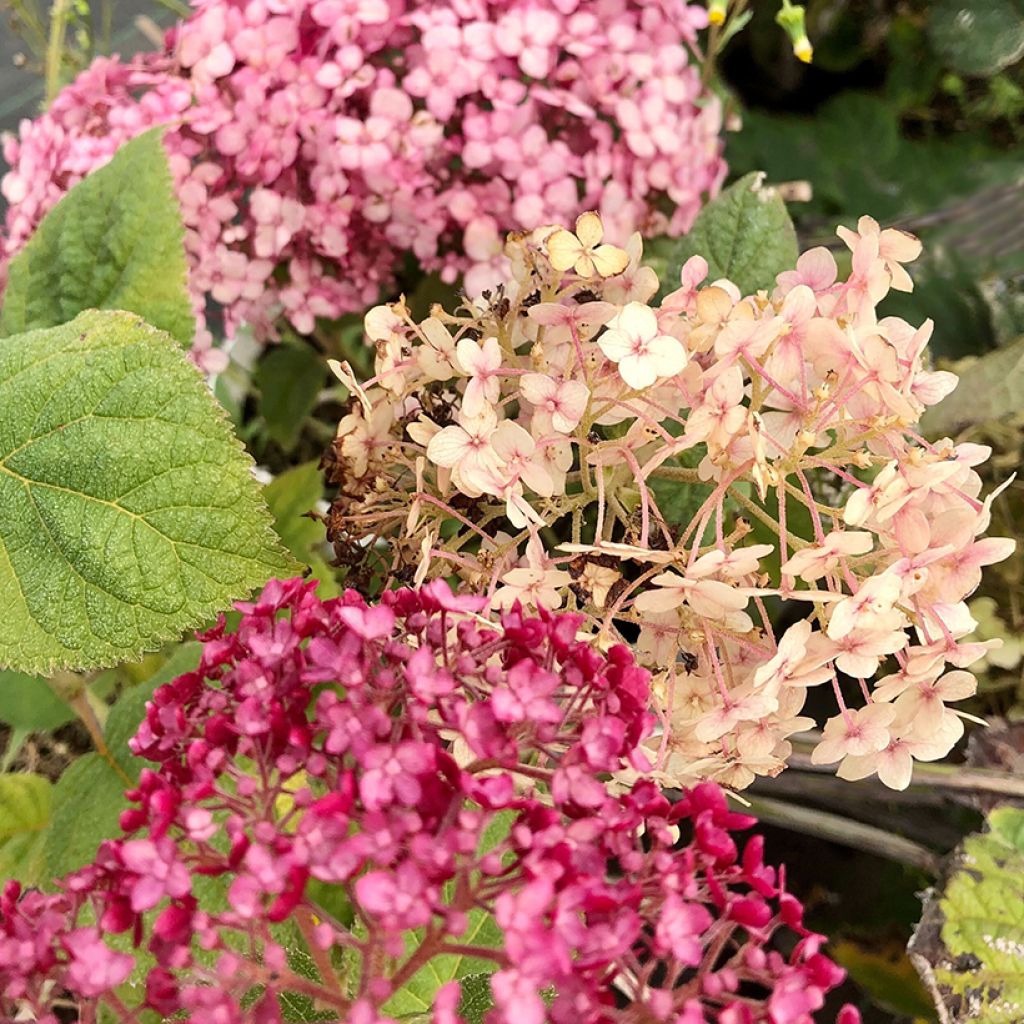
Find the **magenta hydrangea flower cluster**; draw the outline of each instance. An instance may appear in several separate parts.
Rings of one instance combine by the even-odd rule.
[[[303,335],[314,331],[315,320],[363,310],[389,288],[406,253],[450,282],[465,272],[467,289],[476,293],[502,275],[504,233],[572,219],[583,210],[599,209],[612,239],[624,242],[632,232],[679,234],[690,226],[704,194],[716,192],[724,176],[720,104],[701,84],[696,33],[707,21],[704,7],[679,0],[457,0],[197,0],[193,15],[169,35],[166,49],[128,62],[100,58],[58,97],[47,112],[5,141],[4,155],[11,168],[1,186],[10,206],[0,256],[6,262],[22,247],[47,210],[79,179],[108,160],[121,144],[152,125],[173,124],[167,139],[184,214],[196,307],[202,321],[207,296],[224,307],[226,332],[248,321],[261,338],[273,338],[281,316]],[[224,364],[203,327],[196,340],[200,361],[213,370]]]
[[[73,1005],[81,1021],[95,1021],[101,1003],[120,1020],[137,1020],[144,1009],[205,1024],[282,1021],[286,995],[303,996],[331,1018],[353,1024],[390,1024],[395,992],[439,957],[465,955],[491,974],[492,1024],[659,1022],[675,1024],[807,1024],[844,975],[820,950],[823,939],[804,928],[799,901],[785,891],[783,874],[765,864],[761,839],[736,840],[753,819],[731,812],[719,787],[703,783],[673,802],[648,781],[616,788],[615,773],[642,766],[640,743],[650,729],[647,674],[622,645],[603,652],[577,638],[579,616],[510,609],[497,625],[479,617],[480,599],[453,595],[444,582],[386,594],[381,604],[369,607],[355,592],[321,602],[307,582],[272,582],[231,632],[222,624],[205,635],[200,667],[156,691],[132,748],[156,766],[144,771],[123,819],[124,837],[103,844],[94,863],[65,879],[54,896],[6,885],[0,905],[0,1014],[57,1024],[56,1005]],[[434,1024],[459,1023],[460,983],[448,982],[434,998]],[[298,970],[280,930],[283,921],[297,925],[317,970]],[[844,1008],[838,1024],[857,1024],[856,1010]]]

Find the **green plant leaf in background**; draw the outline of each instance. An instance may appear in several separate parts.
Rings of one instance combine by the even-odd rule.
[[[876,94],[843,91],[822,104],[812,117],[750,110],[743,112],[744,129],[727,137],[727,158],[735,172],[761,167],[772,181],[807,180],[812,188],[810,201],[793,205],[804,248],[822,244],[832,247],[841,266],[850,254],[833,236],[836,223],[852,226],[862,214],[870,214],[884,226],[897,225],[922,236],[925,254],[909,268],[916,285],[914,293],[892,293],[883,303],[881,314],[902,316],[916,324],[931,316],[936,326],[929,348],[940,355],[958,357],[993,347],[993,319],[1003,303],[987,301],[978,285],[981,279],[1019,275],[1024,269],[1024,259],[1007,226],[1022,217],[1021,183],[1024,167],[1018,151],[997,149],[982,131],[909,138],[903,130],[897,100]]]
[[[145,713],[145,705],[157,686],[197,667],[201,649],[199,643],[189,642],[175,649],[163,666],[148,680],[125,691],[110,710],[103,732],[108,756],[93,752],[77,758],[63,773],[54,787],[52,817],[44,833],[44,882],[90,863],[101,841],[120,835],[119,816],[128,805],[123,792],[137,781],[144,762],[133,756],[128,746]]]
[[[922,920],[910,945],[911,958],[937,1002],[943,1024],[963,1024],[975,1021],[985,1024],[1019,1024],[1024,1018],[1024,810],[1006,805],[989,813],[987,832],[970,836],[953,856],[942,894],[929,894]]]
[[[15,879],[27,885],[36,884],[42,876],[44,861],[43,837],[51,816],[52,788],[50,782],[42,776],[26,773],[0,774],[0,879]]]
[[[294,571],[296,564],[281,548],[243,450],[201,378],[172,339],[128,313],[88,311],[62,327],[31,332],[0,343],[0,507],[0,602],[6,611],[0,623],[0,665],[45,674],[57,667],[92,668],[132,659],[198,625],[274,576]]]
[[[69,705],[56,696],[44,679],[17,672],[0,670],[0,722],[10,727],[0,762],[0,772],[5,771],[14,763],[26,739],[34,732],[55,730],[75,719],[75,714]]]
[[[169,333],[185,346],[192,343],[194,320],[186,287],[186,267],[181,218],[162,141],[163,129],[154,129],[125,144],[110,162],[81,181],[49,212],[23,250],[11,263],[0,318],[0,334],[7,335],[64,324],[86,308],[119,309],[137,313],[152,325]]]
[[[874,936],[871,943],[860,943],[848,940],[830,941],[829,955],[846,970],[854,981],[872,995],[873,1001],[889,1013],[919,1021],[931,1021],[935,1019],[932,1004],[906,954],[902,942],[886,941],[880,936]]]
[[[493,1003],[488,976],[498,968],[494,960],[457,954],[445,954],[434,957],[409,980],[383,1007],[384,1012],[409,1023],[430,1020],[435,996],[441,987],[451,981],[459,981],[462,987],[460,1009],[469,1024],[477,1024]],[[465,932],[458,940],[461,945],[482,948],[500,948],[504,940],[503,932],[492,915],[475,907],[467,913],[468,924]],[[502,812],[494,817],[481,837],[478,852],[482,855],[495,849],[507,835],[515,819],[514,812]],[[406,955],[411,954],[422,939],[422,931],[418,930],[405,935]]]
[[[264,487],[264,496],[274,521],[274,527],[286,548],[299,560],[308,564],[314,577],[321,582],[317,593],[324,599],[336,596],[341,592],[336,573],[330,566],[320,549],[325,541],[324,527],[307,515],[323,497],[323,477],[315,462],[309,462],[285,471]]]
[[[383,1007],[383,1012],[398,1019],[429,1017],[437,991],[444,985],[453,980],[461,982],[473,976],[490,975],[497,967],[492,960],[454,954],[444,954],[433,958],[408,981]],[[503,933],[492,916],[476,908],[469,913],[467,930],[459,939],[460,944],[496,948],[502,945]],[[407,945],[407,952],[411,953],[417,943],[413,941]],[[475,991],[474,998],[479,1003],[481,994]]]
[[[123,795],[131,783],[98,753],[90,752],[75,759],[62,774],[54,787],[52,817],[45,829],[43,843],[45,873],[37,881],[45,887],[55,878],[77,869],[92,861],[100,843],[119,834],[119,816],[129,806]]]
[[[934,51],[954,69],[967,75],[989,77],[1024,57],[1024,6],[1017,0],[933,0],[928,6],[928,34]]]
[[[267,435],[287,452],[291,451],[298,441],[305,421],[316,406],[318,394],[324,385],[327,368],[326,360],[308,345],[283,344],[269,350],[260,361],[255,371],[255,382],[261,392],[260,411],[265,423]]]
[[[1024,338],[1013,344],[986,354],[958,369],[960,380],[957,388],[940,403],[927,411],[922,421],[925,432],[931,436],[951,434],[969,425],[1006,418],[1019,413],[1024,406]]]
[[[44,679],[17,672],[0,670],[0,721],[17,730],[34,731],[52,731],[76,718],[74,711],[52,691]]]
[[[689,233],[680,239],[656,243],[651,249],[655,259],[667,261],[667,269],[662,276],[663,290],[670,291],[678,286],[679,270],[690,256],[701,255],[708,261],[710,282],[723,277],[735,283],[743,295],[774,287],[776,274],[794,266],[798,255],[796,234],[783,200],[774,189],[764,184],[764,176],[756,171],[746,175],[727,188],[701,211]]]

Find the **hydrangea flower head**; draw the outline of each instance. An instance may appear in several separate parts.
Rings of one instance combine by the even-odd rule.
[[[579,616],[513,609],[494,622],[480,616],[480,598],[454,595],[444,582],[388,593],[380,605],[368,605],[351,590],[337,600],[319,601],[308,583],[272,582],[229,632],[222,623],[204,637],[200,666],[156,691],[131,748],[149,761],[122,819],[125,837],[102,845],[94,863],[64,879],[53,896],[6,884],[0,897],[0,1013],[54,1023],[58,1006],[73,1006],[81,1019],[137,1020],[145,1013],[209,1024],[227,1021],[278,1024],[292,999],[302,997],[325,1019],[352,1024],[391,1024],[396,993],[422,970],[435,977],[451,956],[469,956],[488,977],[493,1001],[487,1024],[659,1022],[666,1024],[809,1024],[844,974],[821,951],[823,938],[804,928],[800,905],[785,889],[783,873],[765,864],[760,838],[740,839],[753,820],[729,810],[722,790],[705,783],[671,802],[649,781],[622,790],[607,781],[612,773],[645,765],[641,742],[650,730],[648,675],[621,645],[604,652],[578,638]],[[433,995],[435,1024],[459,1024],[460,985],[452,981]],[[128,983],[135,967],[145,970],[145,985]],[[856,1011],[845,1009],[839,1024],[857,1024]]]
[[[112,156],[119,145],[153,125],[163,124],[184,218],[195,306],[201,322],[195,355],[210,371],[224,367],[205,322],[209,300],[223,308],[226,333],[247,322],[261,340],[274,338],[283,322],[302,335],[345,313],[364,310],[390,288],[407,255],[451,283],[460,275],[476,293],[508,275],[504,233],[580,217],[575,228],[551,240],[560,261],[618,274],[619,244],[635,230],[677,235],[689,228],[705,196],[715,194],[723,178],[720,103],[701,83],[696,32],[707,17],[702,5],[676,0],[655,4],[624,0],[473,2],[389,0],[302,0],[285,5],[264,0],[194,0],[192,15],[169,34],[165,49],[129,60],[99,59],[55,99],[48,111],[6,139],[3,152],[10,169],[0,185],[9,206],[0,252],[0,271],[65,191]],[[605,222],[584,211],[601,208]]]
[[[388,322],[386,336],[367,330],[377,349],[376,373],[340,425],[327,471],[339,489],[328,524],[339,557],[359,579],[459,577],[500,610],[515,603],[582,613],[584,629],[604,643],[635,642],[640,661],[655,673],[652,689],[663,732],[649,747],[659,779],[671,786],[711,778],[736,788],[784,769],[794,736],[817,723],[802,714],[809,687],[824,686],[835,700],[814,758],[852,779],[876,772],[892,788],[908,786],[915,761],[943,758],[964,732],[964,714],[950,706],[974,693],[967,667],[997,641],[975,644],[966,600],[980,583],[982,567],[1009,556],[1013,540],[983,537],[995,495],[982,498],[977,466],[989,453],[979,445],[925,440],[916,428],[920,415],[957,385],[954,375],[928,368],[926,346],[932,327],[876,314],[889,289],[913,287],[904,263],[920,253],[918,240],[866,217],[841,236],[852,250],[852,273],[843,281],[828,250],[806,252],[771,290],[744,297],[730,280],[707,281],[708,263],[696,255],[680,269],[680,287],[656,304],[657,278],[643,266],[639,234],[618,249],[605,243],[596,212],[577,221],[575,231],[548,225],[508,239],[514,281],[449,313],[438,308],[418,323],[402,303],[371,311],[367,325]],[[369,461],[349,454],[368,419],[389,424]],[[783,607],[791,623],[777,633],[771,611]],[[387,559],[369,542],[389,539]]]

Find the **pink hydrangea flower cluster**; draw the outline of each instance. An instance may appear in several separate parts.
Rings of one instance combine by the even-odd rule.
[[[185,219],[197,310],[202,315],[207,296],[224,307],[226,331],[248,321],[262,338],[273,337],[279,316],[303,334],[312,333],[316,320],[363,310],[389,288],[406,254],[450,281],[465,272],[468,290],[477,291],[504,271],[503,235],[599,207],[621,241],[633,231],[678,234],[690,227],[704,194],[716,192],[723,178],[720,104],[701,84],[695,33],[707,22],[704,7],[679,0],[533,0],[408,2],[404,0],[196,0],[194,14],[170,35],[166,52],[140,56],[127,64],[100,58],[35,121],[25,121],[3,150],[11,168],[0,187],[10,204],[1,258],[11,259],[47,211],[74,182],[109,159],[119,145],[153,124],[173,124],[167,139]],[[208,352],[210,337],[201,331],[198,350]]]
[[[99,1004],[119,1020],[138,1020],[143,1010],[204,1024],[281,1022],[286,994],[303,996],[330,1019],[355,1024],[391,1024],[394,993],[440,957],[468,956],[491,976],[491,1024],[610,1024],[638,1020],[676,1024],[807,1024],[844,973],[821,953],[822,938],[803,927],[799,902],[785,891],[783,874],[765,864],[759,837],[739,848],[734,834],[753,820],[729,811],[722,791],[707,783],[671,802],[649,781],[616,794],[602,778],[645,759],[638,745],[649,729],[648,675],[622,646],[603,653],[577,638],[579,616],[509,610],[497,624],[479,617],[480,598],[454,596],[444,582],[390,593],[373,607],[353,592],[322,603],[308,583],[272,582],[231,632],[221,625],[205,636],[200,668],[158,689],[132,747],[157,767],[145,770],[122,821],[125,837],[103,844],[94,863],[69,877],[49,897],[8,882],[0,902],[0,1010],[55,1024],[57,1005],[76,1006],[79,1021],[95,1021]],[[459,1024],[460,984],[452,981],[435,993],[434,1024]],[[279,926],[296,924],[316,970],[297,970]],[[857,1012],[844,1009],[838,1024],[858,1024]],[[128,981],[137,967],[145,982]]]
[[[588,628],[608,642],[635,640],[639,659],[655,672],[654,691],[663,722],[656,765],[669,785],[710,777],[735,788],[784,769],[794,735],[816,724],[801,713],[810,687],[831,689],[835,702],[812,756],[851,780],[875,773],[894,789],[909,785],[914,761],[943,758],[964,733],[964,713],[948,706],[975,693],[975,677],[964,669],[989,648],[968,639],[975,627],[965,600],[980,583],[982,567],[1009,556],[1013,540],[984,537],[994,494],[982,500],[976,466],[990,455],[982,445],[927,441],[916,429],[922,413],[956,386],[955,375],[928,369],[925,347],[932,329],[875,313],[889,289],[913,287],[904,265],[921,251],[918,240],[866,218],[839,233],[852,250],[852,273],[843,281],[828,250],[812,250],[779,277],[774,291],[745,296],[727,279],[706,283],[708,263],[696,255],[682,268],[680,287],[657,305],[658,278],[643,264],[639,234],[623,250],[605,242],[600,217],[587,212],[569,229],[548,227],[509,242],[516,282],[449,315],[439,308],[417,324],[402,303],[369,311],[365,330],[376,347],[376,376],[361,386],[342,364],[335,368],[355,396],[338,429],[329,476],[340,486],[328,524],[340,558],[354,567],[420,580],[456,574],[502,609],[517,601],[554,610],[567,605],[584,613]],[[784,603],[792,624],[777,636],[765,599]],[[702,488],[694,505],[684,504],[689,488]]]

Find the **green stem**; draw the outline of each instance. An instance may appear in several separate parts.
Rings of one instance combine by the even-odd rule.
[[[317,969],[323,983],[329,991],[342,1000],[347,998],[334,969],[328,952],[322,948],[316,940],[314,917],[308,907],[300,906],[295,913],[295,920]]]
[[[70,0],[55,0],[51,9],[49,33],[45,62],[45,101],[48,107],[60,89],[64,46]]]
[[[88,677],[65,669],[53,674],[47,681],[53,692],[73,710],[88,732],[96,751],[111,767],[127,786],[131,787],[135,784],[111,752],[104,739],[103,730],[106,708],[88,689]]]

